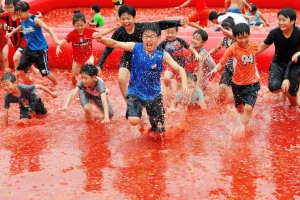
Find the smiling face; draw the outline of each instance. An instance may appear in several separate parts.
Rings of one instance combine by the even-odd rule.
[[[157,44],[160,39],[160,35],[159,37],[154,31],[147,30],[143,32],[142,38],[144,45],[145,52],[146,50],[148,54],[152,54],[156,48]]]
[[[24,21],[28,19],[30,14],[29,11],[21,12],[23,11],[19,11],[17,12],[16,13],[18,18],[20,18],[20,20]]]
[[[235,37],[235,39],[238,45],[242,48],[248,48],[249,45],[248,44],[250,35],[246,33],[242,34],[244,35],[240,34]]]
[[[5,4],[5,9],[8,13],[13,14],[14,14],[14,5],[12,4]]]
[[[74,24],[74,27],[77,32],[81,35],[83,34],[85,26],[86,26],[86,23],[84,21],[80,20],[78,22],[77,20]]]
[[[169,41],[171,41],[175,40],[177,33],[177,31],[175,27],[174,28],[170,28],[166,29],[165,30],[166,39]]]
[[[278,25],[279,27],[283,32],[288,31],[292,29],[293,29],[294,23],[295,25],[295,21],[294,20],[290,20],[290,18],[285,17],[282,15],[278,15]]]
[[[9,80],[5,80],[3,81],[2,82],[2,86],[5,92],[9,93],[7,94],[12,94],[16,92],[17,88],[17,84],[15,83],[13,83]]]
[[[191,43],[194,49],[196,49],[198,51],[203,47],[205,43],[202,39],[201,35],[197,33],[195,35],[194,33]]]
[[[121,25],[125,28],[126,32],[131,34],[132,33],[134,32],[134,17],[131,15],[127,13],[123,13],[120,17]]]

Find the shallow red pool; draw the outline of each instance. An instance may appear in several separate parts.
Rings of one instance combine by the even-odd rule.
[[[240,130],[238,115],[231,101],[221,105],[216,102],[218,76],[211,82],[205,92],[209,109],[205,111],[198,108],[191,108],[176,114],[167,112],[166,120],[169,130],[163,140],[153,140],[145,135],[135,138],[133,130],[124,117],[126,106],[117,86],[117,70],[104,70],[103,78],[110,91],[108,97],[113,107],[115,114],[110,123],[105,125],[99,123],[101,113],[95,109],[97,123],[87,125],[84,121],[83,112],[78,98],[72,102],[68,111],[60,111],[68,93],[72,90],[70,70],[52,69],[59,81],[59,85],[53,88],[48,80],[42,80],[40,76],[31,75],[38,83],[42,83],[59,92],[60,96],[55,100],[44,93],[38,92],[50,112],[45,117],[32,119],[29,125],[17,125],[20,110],[14,104],[9,111],[9,127],[0,126],[0,199],[10,200],[23,199],[92,199],[187,199],[191,200],[208,199],[300,199],[300,135],[299,112],[294,108],[289,107],[288,103],[280,104],[276,95],[269,93],[267,87],[267,73],[261,72],[261,89],[254,110],[254,116],[250,123],[251,130],[246,132]],[[1,86],[0,102],[3,106],[4,92]],[[182,130],[175,129],[180,125]],[[45,14],[44,21],[48,20]],[[180,120],[185,117],[184,123]],[[3,70],[0,74],[2,78]]]

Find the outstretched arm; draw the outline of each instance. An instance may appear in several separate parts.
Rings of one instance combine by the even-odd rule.
[[[184,2],[184,3],[177,7],[174,8],[176,9],[180,9],[188,5],[189,3],[190,5],[191,0],[188,0]]]
[[[52,96],[54,98],[58,97],[58,93],[56,92],[52,92],[51,90],[44,86],[40,84],[35,84],[35,88],[38,89],[40,89]]]
[[[62,39],[64,40],[61,40],[61,44],[56,46],[56,54],[58,57],[59,53],[61,53],[61,48],[60,50],[61,46],[62,46],[67,42],[66,39]]]
[[[133,48],[135,44],[134,42],[121,42],[114,40],[110,38],[101,37],[103,36],[100,34],[98,34],[94,37],[98,40],[97,41],[105,45],[106,46],[113,48],[117,48],[121,49],[125,51],[132,51]]]
[[[60,46],[61,42],[57,37],[53,30],[46,24],[40,19],[39,18],[35,18],[34,21],[36,25],[41,27],[50,34],[53,39],[58,46],[59,44]]]
[[[104,114],[104,118],[101,122],[101,123],[105,123],[110,122],[109,115],[109,111],[108,106],[107,97],[105,92],[104,92],[102,93],[101,94],[101,99],[103,106]]]
[[[263,42],[259,44],[261,45],[258,46],[258,51],[257,49],[256,55],[257,55],[268,48],[270,45],[268,45]]]
[[[9,33],[7,33],[6,38],[10,38],[11,36],[17,32],[20,32],[22,30],[22,26],[21,25],[19,26],[11,32]]]
[[[69,105],[74,98],[77,93],[78,95],[78,93],[80,90],[80,88],[76,86],[74,90],[69,94],[63,107],[63,109],[67,109]]]

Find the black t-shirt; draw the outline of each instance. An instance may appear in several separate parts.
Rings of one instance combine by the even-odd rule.
[[[144,26],[145,25],[149,23],[150,22],[145,22],[141,23],[134,23],[135,28],[133,33],[131,34],[127,33],[124,27],[122,26],[116,29],[111,38],[117,41],[124,42],[142,42],[142,30]],[[160,21],[154,22],[152,23],[157,23],[162,30],[173,27],[178,26],[180,26],[180,20],[162,20]],[[102,67],[105,61],[108,56],[113,50],[113,48],[107,47],[106,47],[103,52],[101,56],[99,61],[98,66]],[[132,53],[130,52],[124,51],[122,58],[123,59],[130,62],[132,57]]]
[[[275,47],[275,55],[278,60],[285,61],[287,62],[291,60],[292,56],[300,49],[300,28],[296,26],[295,26],[291,35],[288,39],[283,34],[279,27],[272,29],[268,35],[264,42],[266,45],[270,45],[274,43]]]

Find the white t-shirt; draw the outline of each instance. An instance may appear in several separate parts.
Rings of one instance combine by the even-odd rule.
[[[242,16],[239,14],[227,12],[227,13],[218,17],[217,20],[219,24],[223,24],[222,23],[226,18],[231,17],[232,17],[235,23],[235,24],[244,23],[248,24],[246,19]]]

